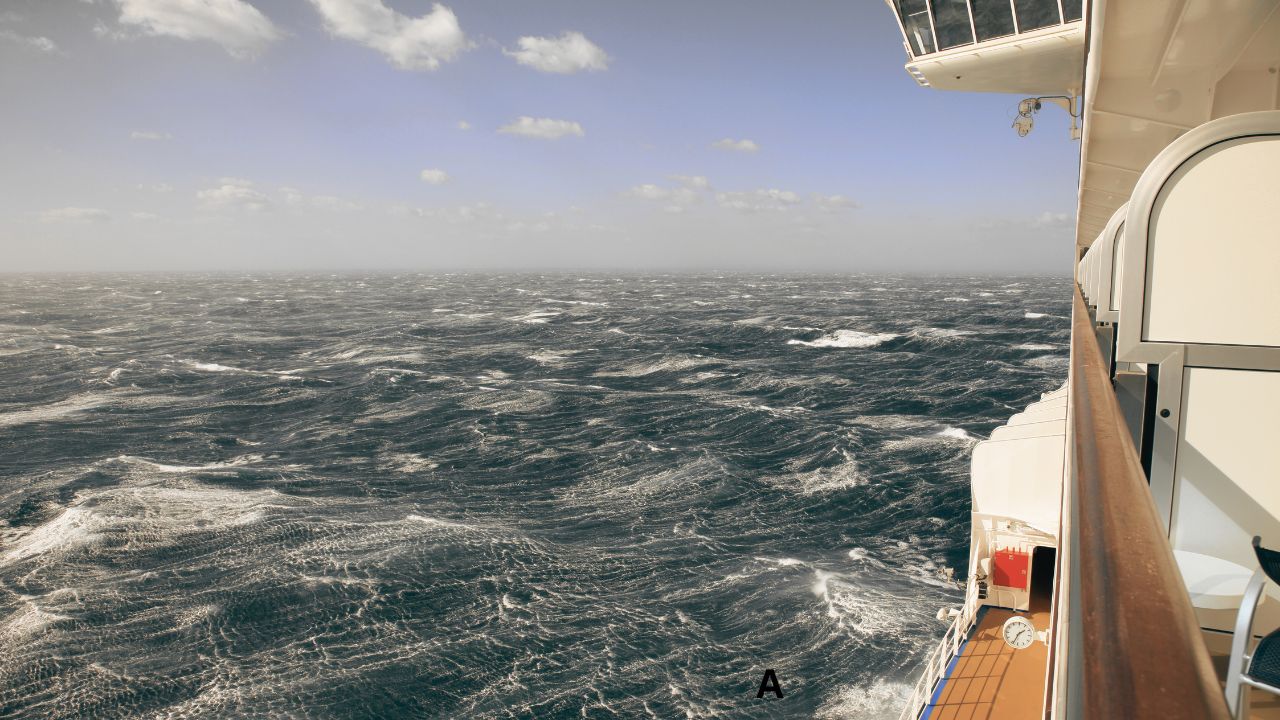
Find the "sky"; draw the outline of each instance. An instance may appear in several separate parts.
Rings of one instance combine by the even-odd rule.
[[[904,70],[903,42],[890,9],[878,0],[755,1],[473,0],[4,0],[0,5],[0,271],[493,270],[779,271],[1069,274],[1079,151],[1063,112],[1042,111],[1030,136],[1019,139],[1010,126],[1019,97],[920,89]]]

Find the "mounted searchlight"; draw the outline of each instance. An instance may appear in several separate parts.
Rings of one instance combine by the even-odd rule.
[[[1078,98],[1066,96],[1045,96],[1028,98],[1019,101],[1016,115],[1012,124],[1019,137],[1024,137],[1028,135],[1034,126],[1034,114],[1041,110],[1045,101],[1063,108],[1071,118],[1070,135],[1072,139],[1080,139],[1081,133],[1078,122],[1079,116],[1077,106]]]

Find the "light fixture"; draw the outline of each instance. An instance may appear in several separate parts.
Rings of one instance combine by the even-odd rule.
[[[1022,99],[1018,104],[1017,113],[1012,124],[1019,137],[1024,137],[1028,135],[1034,126],[1034,114],[1042,109],[1042,101],[1046,101],[1063,108],[1071,118],[1071,126],[1070,131],[1072,139],[1080,139],[1080,128],[1078,124],[1077,98],[1066,96],[1045,96]]]

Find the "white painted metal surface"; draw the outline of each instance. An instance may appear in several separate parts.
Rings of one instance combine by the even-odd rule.
[[[1274,135],[1245,137],[1215,144],[1181,164],[1167,179],[1151,210],[1146,265],[1148,283],[1142,339],[1156,342],[1280,346],[1280,114],[1277,113]],[[1136,262],[1125,267],[1130,274],[1141,271]]]
[[[1140,174],[1165,146],[1189,130],[1210,120],[1239,113],[1280,108],[1280,0],[1185,0],[1181,2],[1118,2],[1114,0],[1093,0],[1091,41],[1085,86],[1084,121],[1076,241],[1081,247],[1092,243],[1115,211],[1130,196]]]
[[[1239,607],[1253,572],[1250,568],[1221,558],[1188,551],[1175,549],[1174,555],[1192,601],[1193,607],[1209,609],[1235,609]]]

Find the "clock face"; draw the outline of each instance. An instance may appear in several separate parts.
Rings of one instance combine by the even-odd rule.
[[[1029,620],[1020,616],[1015,616],[1008,619],[1002,627],[1002,636],[1005,643],[1015,649],[1026,649],[1036,640],[1036,630]]]

